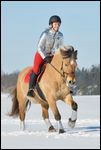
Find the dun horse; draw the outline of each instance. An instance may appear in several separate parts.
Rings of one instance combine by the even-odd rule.
[[[28,67],[23,70],[19,73],[17,84],[17,85],[12,94],[12,103],[13,101],[12,109],[10,115],[11,116],[19,116],[20,119],[23,125],[23,130],[25,127],[25,123],[24,123],[26,111],[26,109],[28,102],[32,102],[31,101],[35,103],[41,104],[42,110],[42,115],[45,122],[47,126],[49,132],[51,132],[56,131],[56,130],[49,120],[49,116],[48,112],[49,106],[52,111],[54,115],[54,117],[58,124],[58,132],[61,133],[65,132],[61,121],[61,116],[58,109],[56,102],[57,100],[61,100],[66,103],[70,105],[72,109],[72,113],[70,118],[69,119],[68,123],[71,128],[73,128],[75,125],[77,118],[77,104],[73,99],[72,95],[70,92],[70,86],[73,86],[76,81],[75,72],[76,66],[77,66],[76,62],[77,56],[77,50],[73,50],[75,49],[71,46],[68,46],[70,47],[59,49],[58,49],[54,55],[53,59],[52,59],[51,63],[46,65],[46,68],[38,84],[39,84],[40,87],[46,99],[46,101],[41,98],[38,94],[36,90],[35,89],[35,93],[36,93],[34,98],[28,99],[26,95],[27,95],[28,88],[29,84],[27,83],[25,83],[25,77],[31,69],[31,67]]]

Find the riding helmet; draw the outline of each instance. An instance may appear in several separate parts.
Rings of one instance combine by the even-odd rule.
[[[49,25],[50,25],[54,22],[59,22],[61,25],[61,18],[59,16],[55,15],[53,16],[51,16],[49,20]]]

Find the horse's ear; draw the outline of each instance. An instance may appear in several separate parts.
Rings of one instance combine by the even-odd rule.
[[[74,52],[74,58],[77,59],[77,57],[78,51],[76,49]]]

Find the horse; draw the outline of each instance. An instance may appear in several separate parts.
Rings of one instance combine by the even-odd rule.
[[[57,100],[61,100],[70,106],[72,110],[72,112],[71,116],[68,121],[68,125],[72,128],[74,128],[77,118],[77,112],[78,106],[76,102],[74,101],[73,96],[70,91],[70,87],[74,85],[76,81],[76,77],[75,72],[77,65],[76,58],[77,60],[77,51],[76,49],[75,51],[73,46],[66,46],[68,47],[59,48],[55,53],[53,57],[51,62],[46,64],[46,67],[44,72],[41,78],[38,83],[41,89],[45,96],[46,100],[43,100],[39,95],[37,91],[35,89],[35,94],[34,98],[31,98],[31,99],[27,97],[27,94],[29,83],[25,83],[25,80],[24,80],[26,76],[30,71],[32,67],[27,67],[20,72],[18,76],[17,84],[15,88],[12,93],[12,107],[11,111],[9,115],[12,116],[19,116],[20,121],[21,120],[23,131],[25,128],[25,121],[26,109],[29,102],[31,103],[32,102],[38,104],[40,104],[42,109],[42,116],[47,126],[49,132],[56,132],[56,130],[55,128],[50,121],[49,116],[48,109],[50,108],[53,113],[55,119],[58,125],[58,129],[57,129],[59,133],[64,133],[65,131],[63,127],[61,119],[61,115],[58,109],[57,104]]]

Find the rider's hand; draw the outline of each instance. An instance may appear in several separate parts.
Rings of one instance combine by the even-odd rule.
[[[52,59],[53,56],[46,56],[44,59],[45,62],[50,63]]]

